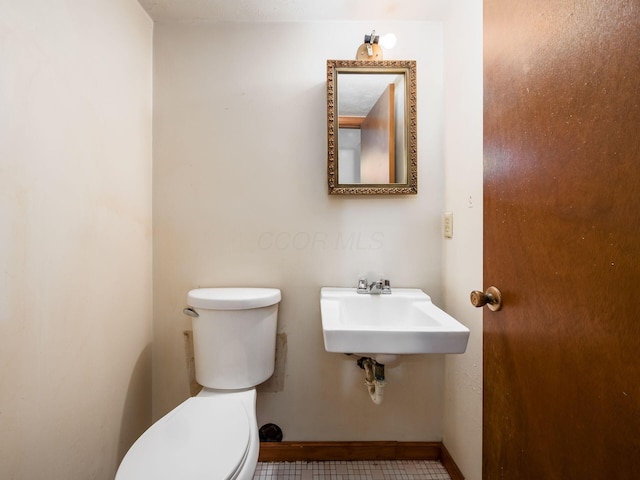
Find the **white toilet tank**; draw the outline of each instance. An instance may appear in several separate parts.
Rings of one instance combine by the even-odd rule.
[[[241,389],[253,387],[265,381],[273,374],[275,361],[278,305],[281,299],[280,289],[266,288],[201,288],[192,290],[188,293],[187,304],[191,307],[189,313],[193,318],[193,334],[196,380],[205,387],[216,389]]]

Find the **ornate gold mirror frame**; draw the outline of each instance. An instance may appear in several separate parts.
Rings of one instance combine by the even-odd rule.
[[[404,195],[417,193],[417,107],[416,62],[400,60],[379,61],[327,60],[328,179],[329,195]],[[364,109],[374,111],[379,103],[387,113],[384,128],[374,127],[373,139],[366,144],[376,143],[378,167],[382,165],[385,171],[382,176],[365,172],[365,143],[360,143],[365,134],[364,121],[366,113],[352,113],[355,104],[361,104]],[[354,135],[349,129],[358,129],[353,151],[345,150],[347,146],[346,134]],[[378,98],[374,107],[359,98],[368,96]],[[368,86],[374,82],[388,84],[388,88]],[[357,173],[344,173],[347,167]],[[373,124],[381,124],[380,119],[374,118]],[[377,88],[386,88],[384,93],[377,92]],[[339,137],[343,139],[344,145],[339,143]],[[367,152],[366,158],[373,157]],[[367,147],[366,152],[371,151],[371,147]],[[367,165],[372,164],[366,159]]]

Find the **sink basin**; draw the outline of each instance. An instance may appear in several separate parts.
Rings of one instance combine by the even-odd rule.
[[[465,352],[469,335],[469,329],[433,304],[429,296],[420,289],[393,288],[391,295],[358,294],[355,288],[322,287],[321,292],[321,314],[325,349],[329,352],[352,353],[365,356],[433,353],[444,354]]]

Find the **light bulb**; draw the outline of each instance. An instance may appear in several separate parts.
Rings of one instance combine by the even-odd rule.
[[[395,34],[391,33],[383,35],[379,38],[379,42],[378,42],[380,46],[388,50],[394,48],[397,42],[397,38]]]

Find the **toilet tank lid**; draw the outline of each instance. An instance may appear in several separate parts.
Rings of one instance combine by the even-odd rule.
[[[190,307],[215,310],[236,310],[257,308],[264,307],[276,304],[281,301],[281,293],[279,289],[271,288],[200,288],[189,291],[187,301]]]

